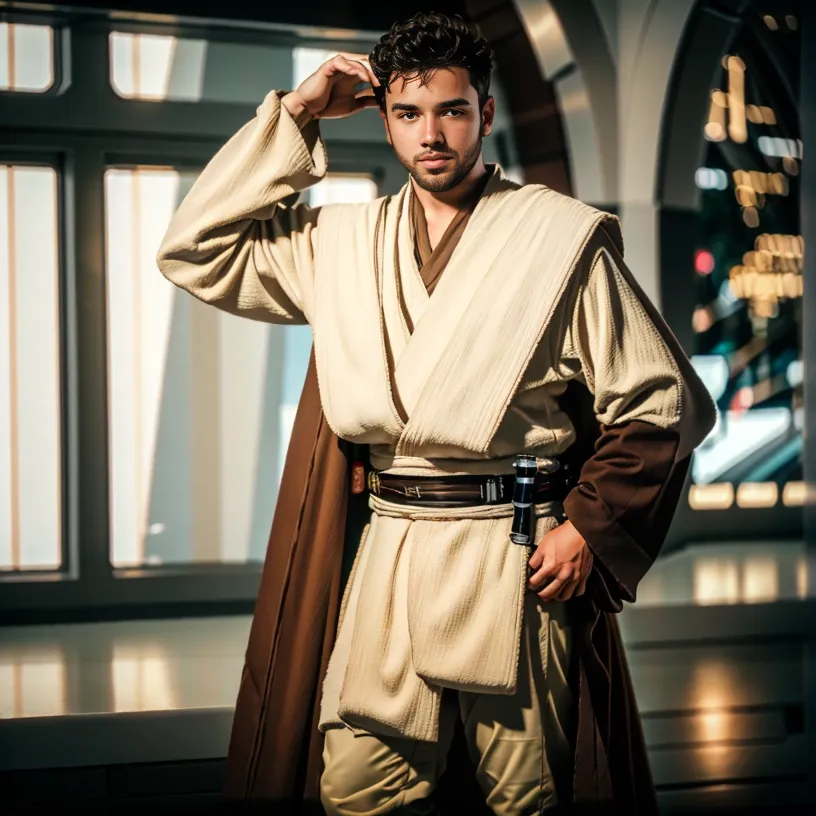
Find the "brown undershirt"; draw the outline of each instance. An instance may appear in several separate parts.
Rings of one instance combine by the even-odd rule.
[[[414,193],[411,198],[411,216],[415,238],[415,255],[419,269],[429,295],[432,294],[455,249],[463,235],[470,217],[484,190],[491,175],[488,171],[477,184],[470,198],[455,215],[436,246],[431,248],[430,240],[424,210]]]

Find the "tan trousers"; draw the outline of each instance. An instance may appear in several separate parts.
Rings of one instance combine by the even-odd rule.
[[[429,812],[419,808],[420,802],[431,795],[445,767],[457,715],[461,717],[470,753],[488,806],[499,816],[526,816],[559,804],[558,791],[570,791],[573,758],[568,736],[572,731],[573,697],[568,684],[572,637],[563,603],[543,603],[530,592],[526,604],[517,689],[514,695],[477,694],[458,691],[458,713],[455,706],[441,706],[438,743],[424,742],[403,738],[383,737],[348,727],[330,729],[326,734],[323,757],[325,768],[321,781],[321,800],[328,816],[387,814],[404,807],[403,813]]]

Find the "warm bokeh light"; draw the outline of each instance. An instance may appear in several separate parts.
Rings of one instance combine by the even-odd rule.
[[[699,510],[717,510],[726,509],[734,503],[734,486],[730,483],[723,483],[699,484],[691,485],[689,492],[689,503],[692,509]]]
[[[743,212],[743,220],[746,225],[751,228],[757,228],[759,225],[759,215],[757,209],[752,206],[747,206]]]
[[[797,597],[802,600],[806,599],[808,595],[808,565],[806,556],[802,556],[797,560],[796,567],[796,587]]]
[[[736,497],[736,502],[739,507],[746,508],[766,508],[775,506],[778,500],[779,494],[779,490],[778,485],[774,482],[744,482],[738,486]]]
[[[794,157],[788,156],[784,156],[782,159],[782,165],[785,172],[792,176],[797,176],[799,173],[799,166],[797,161]]]
[[[696,308],[693,314],[692,321],[692,327],[696,333],[703,333],[709,330],[713,325],[715,321],[715,317],[710,306]]]
[[[735,297],[750,300],[754,315],[768,317],[775,315],[776,305],[781,298],[800,298],[803,293],[803,276],[804,241],[802,235],[764,234],[757,237],[754,249],[744,254],[743,263],[732,267],[729,273],[730,285]]]
[[[790,507],[799,507],[804,506],[806,499],[806,483],[803,481],[793,481],[785,484],[782,494],[782,500],[784,505]]]

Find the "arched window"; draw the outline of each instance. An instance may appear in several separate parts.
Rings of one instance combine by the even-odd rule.
[[[800,223],[799,171],[803,152],[799,128],[800,37],[797,0],[754,0],[738,15],[726,17],[706,1],[699,5],[687,32],[685,53],[675,72],[675,110],[666,118],[665,129],[682,128],[680,99],[692,99],[705,114],[697,132],[695,169],[688,166],[689,146],[679,165],[694,176],[682,182],[696,187],[696,209],[687,236],[693,240],[682,269],[672,268],[670,281],[664,271],[664,287],[683,288],[687,308],[693,299],[693,313],[672,314],[673,322],[692,320],[691,334],[681,327],[694,361],[719,407],[718,426],[695,454],[688,508],[682,518],[699,517],[690,525],[714,537],[762,534],[773,529],[778,537],[800,536],[804,487],[802,471],[803,377],[801,332],[803,245]],[[663,174],[664,184],[678,183],[678,139],[667,132]],[[711,73],[706,87],[700,81],[705,59]],[[692,75],[698,77],[696,90],[691,91]]]

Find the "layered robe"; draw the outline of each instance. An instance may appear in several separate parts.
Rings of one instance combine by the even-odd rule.
[[[315,352],[296,419],[243,673],[230,751],[229,793],[238,796],[316,801],[321,739],[314,726],[343,722],[432,740],[442,687],[513,693],[528,552],[510,543],[507,508],[453,513],[405,513],[373,500],[373,514],[349,504],[346,463],[336,440],[367,447],[373,467],[394,473],[424,475],[509,472],[514,454],[528,451],[543,460],[590,444],[579,484],[564,501],[567,514],[592,549],[596,565],[585,596],[570,602],[573,624],[581,634],[576,679],[579,691],[574,802],[614,802],[621,812],[648,811],[654,802],[634,700],[614,618],[658,553],[680,493],[691,452],[714,425],[714,406],[675,339],[624,265],[617,220],[540,186],[511,184],[496,167],[432,294],[419,272],[411,216],[412,188],[370,204],[283,208],[279,202],[323,176],[327,158],[315,124],[300,132],[274,92],[205,169],[173,220],[158,256],[166,277],[208,303],[254,319],[312,324]],[[340,604],[344,540],[357,560]],[[479,587],[470,581],[475,567],[491,577]],[[383,611],[394,625],[381,627]]]

